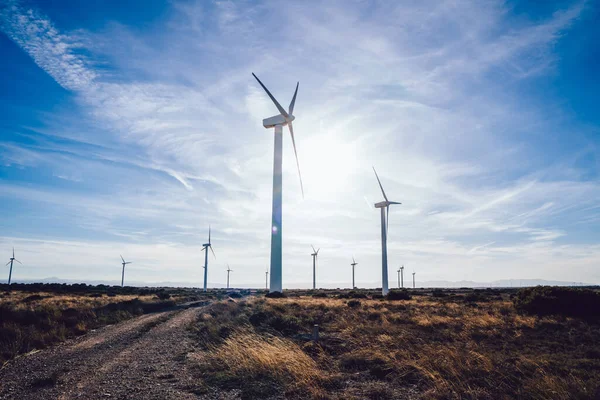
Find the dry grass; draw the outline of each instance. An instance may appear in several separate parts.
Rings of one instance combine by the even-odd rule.
[[[600,326],[596,323],[561,317],[541,317],[519,314],[511,302],[496,296],[481,302],[464,301],[462,297],[440,298],[420,296],[404,301],[370,300],[361,299],[359,305],[348,306],[348,300],[306,297],[275,299],[256,298],[248,301],[215,304],[197,323],[194,329],[203,350],[196,355],[205,364],[199,376],[206,384],[222,390],[236,388],[247,398],[264,398],[282,392],[289,398],[385,399],[404,398],[437,399],[593,399],[600,387]],[[309,340],[313,324],[320,324],[321,339],[317,345]]]

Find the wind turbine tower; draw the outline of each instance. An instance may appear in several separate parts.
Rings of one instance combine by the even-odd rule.
[[[124,275],[125,265],[128,264],[133,263],[131,262],[126,262],[122,256],[121,254],[120,256],[122,260],[122,280],[121,285],[123,288],[124,284]]]
[[[318,251],[319,253],[320,248],[317,250],[314,249],[314,246],[311,245],[313,252],[311,255],[313,259],[313,290],[317,289],[316,288],[316,260],[318,256]]]
[[[230,279],[229,281],[230,276],[230,272],[234,271],[232,269],[231,271],[229,264],[227,264],[228,269],[227,270],[227,289],[229,289],[229,285]]]
[[[254,73],[252,74],[261,86],[279,111],[278,115],[263,119],[263,126],[268,129],[274,128],[274,155],[273,178],[272,223],[271,228],[271,252],[270,267],[271,271],[270,284],[270,292],[282,292],[282,136],[283,126],[287,125],[289,129],[296,159],[302,193],[304,197],[302,181],[295,142],[293,127],[292,123],[295,118],[293,114],[294,107],[299,85],[297,84],[293,97],[289,106],[288,111],[284,109]]]
[[[269,272],[267,267],[267,270],[265,272],[265,289],[268,289],[268,276]]]
[[[400,268],[401,284],[401,288],[403,288],[403,274],[404,266],[403,264]]]
[[[416,288],[415,283],[415,272],[412,273],[413,277],[413,289],[414,289]]]
[[[208,241],[209,242],[202,245],[202,251],[205,251],[205,255],[204,274],[204,280],[203,291],[206,292],[207,290],[207,280],[208,260],[208,251],[209,247],[215,258],[216,260],[216,256],[215,254],[211,244],[211,228],[209,224],[209,230]]]
[[[375,204],[375,207],[381,209],[381,231],[382,253],[382,294],[385,296],[389,292],[388,283],[387,249],[387,237],[389,217],[389,205],[402,204],[398,202],[389,201],[374,167],[373,168],[374,171],[385,201],[382,201]]]
[[[353,290],[356,286],[355,285],[355,266],[358,264],[355,260],[353,256],[353,263],[351,263],[352,269],[352,288]]]
[[[9,260],[6,265],[7,267],[10,263],[9,275],[8,280],[8,285],[12,284],[11,283],[12,272],[13,266],[13,262],[15,261],[19,263],[19,264],[23,264],[20,261],[15,258],[14,250],[14,246],[12,256]]]

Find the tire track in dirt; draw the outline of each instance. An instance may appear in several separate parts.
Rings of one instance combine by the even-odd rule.
[[[189,308],[149,314],[111,326],[107,326],[81,337],[33,354],[17,358],[0,370],[0,399],[93,399],[97,398],[136,399],[189,399],[198,397],[192,393],[195,380],[186,365],[186,354],[194,349],[194,344],[186,328],[195,320],[203,308]]]

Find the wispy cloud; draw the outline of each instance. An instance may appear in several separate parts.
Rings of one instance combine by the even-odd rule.
[[[199,243],[209,222],[217,225],[225,256],[248,266],[247,281],[262,271],[268,257],[272,167],[272,133],[263,129],[260,120],[276,112],[249,74],[256,71],[283,103],[289,101],[296,80],[301,80],[295,122],[300,160],[307,191],[306,201],[301,200],[291,149],[286,143],[284,156],[286,280],[304,280],[311,242],[323,248],[323,279],[336,282],[352,254],[363,259],[365,281],[375,281],[378,256],[378,214],[364,205],[378,200],[379,191],[369,166],[376,164],[388,193],[404,203],[390,214],[391,261],[413,263],[437,278],[448,278],[448,263],[482,277],[498,276],[498,263],[527,264],[530,277],[548,274],[547,264],[583,253],[578,265],[585,270],[599,251],[579,241],[577,224],[595,223],[586,210],[600,194],[599,184],[567,171],[578,171],[571,152],[557,160],[566,167],[557,170],[538,145],[540,135],[564,134],[542,107],[524,97],[519,86],[553,70],[558,58],[554,46],[587,9],[581,2],[534,21],[514,16],[504,2],[426,2],[392,5],[338,2],[289,4],[229,2],[173,2],[170,17],[160,23],[160,36],[115,23],[98,30],[62,30],[39,8],[31,9],[13,0],[0,9],[0,29],[75,98],[84,111],[80,116],[112,140],[106,147],[81,148],[69,143],[54,146],[77,153],[61,153],[60,161],[48,153],[49,144],[4,143],[3,165],[48,169],[75,185],[100,184],[88,190],[50,186],[26,187],[14,182],[1,182],[3,198],[16,198],[60,211],[63,219],[76,222],[83,232],[94,231],[149,249],[162,241],[176,247]],[[98,144],[107,139],[83,130],[81,141]],[[58,136],[66,135],[50,121],[43,130]],[[152,252],[156,259],[171,263],[166,253]],[[600,280],[600,275],[587,273],[587,280]]]

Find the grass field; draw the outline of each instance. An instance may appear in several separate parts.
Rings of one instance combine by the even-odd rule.
[[[335,298],[335,292],[296,292],[283,299],[252,298],[224,301],[214,304],[201,316],[192,329],[200,349],[189,358],[196,368],[201,390],[238,390],[244,398],[267,398],[279,393],[288,398],[383,399],[419,398],[428,399],[593,399],[600,395],[600,327],[597,316],[599,310],[584,318],[561,315],[541,315],[526,313],[523,306],[527,294],[515,296],[516,291],[419,291],[409,300]],[[310,340],[314,324],[319,324],[320,336],[318,343]],[[365,294],[346,292],[345,297],[361,297]]]
[[[197,294],[181,289],[149,289],[125,287],[91,286],[81,285],[37,284],[18,285],[0,285],[0,350],[0,365],[20,354],[41,349],[74,336],[85,334],[88,330],[111,324],[145,313],[162,310],[171,307],[180,302],[198,298]]]

